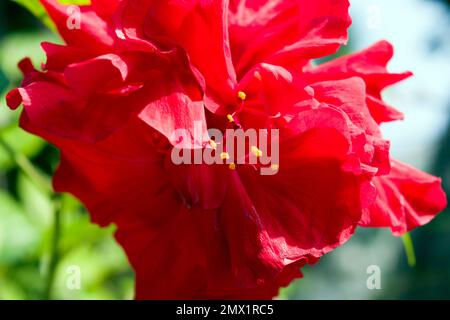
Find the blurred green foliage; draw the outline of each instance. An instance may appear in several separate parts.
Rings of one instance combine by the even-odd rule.
[[[48,27],[51,29],[55,29],[55,25],[54,24],[47,14],[45,10],[38,0],[12,0],[15,2],[21,5],[28,10],[36,17]]]
[[[113,237],[114,227],[102,229],[91,223],[87,212],[77,200],[67,195],[62,196],[58,239],[54,239],[55,217],[55,200],[21,170],[14,158],[0,144],[0,299],[131,299],[133,295],[133,275],[123,251],[116,243]],[[40,46],[41,41],[62,42],[57,36],[44,26],[53,26],[37,0],[25,0],[5,1],[1,0],[0,8],[0,139],[8,145],[14,153],[30,159],[35,167],[48,178],[57,165],[59,156],[57,150],[42,140],[25,132],[18,127],[19,111],[13,112],[5,106],[5,97],[8,90],[20,84],[21,76],[16,64],[24,57],[31,57],[36,67],[46,60]],[[80,287],[69,285],[74,268],[80,271]],[[18,2],[42,20],[42,24],[17,4]],[[51,268],[52,259],[57,262],[55,270]],[[52,249],[55,242],[57,250],[56,256]],[[47,293],[49,282],[52,289]]]

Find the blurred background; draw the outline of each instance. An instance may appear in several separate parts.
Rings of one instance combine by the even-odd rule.
[[[131,299],[133,295],[133,274],[122,250],[113,239],[114,228],[101,229],[90,223],[88,214],[78,201],[68,195],[56,200],[29,176],[38,174],[48,179],[58,162],[58,152],[43,141],[24,132],[17,125],[18,112],[12,112],[6,107],[5,96],[8,90],[19,84],[21,76],[16,64],[25,56],[31,57],[37,67],[45,59],[39,45],[43,41],[62,42],[48,27],[49,22],[35,0],[0,0],[0,299]],[[383,125],[384,135],[392,141],[392,153],[397,158],[443,178],[448,195],[450,188],[450,1],[428,0],[351,0],[351,13],[354,23],[350,31],[350,42],[339,54],[361,49],[380,39],[387,39],[395,45],[396,54],[389,68],[393,71],[412,70],[415,76],[385,92],[384,98],[406,114],[406,121]],[[361,229],[347,244],[327,255],[314,268],[304,268],[305,278],[297,281],[280,293],[280,299],[450,299],[450,215],[446,211],[431,223],[411,233],[415,251],[415,265],[409,253],[409,262],[401,239],[392,236],[388,230]],[[372,290],[367,288],[367,267],[377,265],[381,272],[381,288]],[[29,169],[31,161],[39,172]]]

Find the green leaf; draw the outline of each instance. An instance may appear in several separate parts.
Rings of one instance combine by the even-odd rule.
[[[9,83],[8,79],[6,77],[2,71],[1,69],[0,72],[0,92],[3,92],[5,90]]]
[[[25,211],[31,222],[43,232],[51,228],[51,224],[53,219],[52,215],[53,211],[53,205],[48,194],[44,192],[24,174],[20,173],[17,180],[18,197]]]
[[[13,148],[15,152],[22,155],[26,157],[32,157],[39,153],[45,145],[45,142],[41,139],[28,133],[27,133],[18,127],[10,127],[0,133],[2,138]],[[4,148],[0,147],[0,169],[6,170],[10,168],[15,165],[14,161],[8,153]]]
[[[46,57],[40,45],[44,41],[60,43],[61,42],[55,34],[48,31],[43,32],[18,32],[10,33],[2,38],[0,44],[0,67],[10,85],[13,86],[17,85],[23,77],[17,65],[24,57],[29,57],[37,68],[46,61]],[[5,101],[1,101],[2,105]]]
[[[55,25],[48,15],[46,11],[42,5],[39,0],[12,0],[12,1],[17,3],[25,8],[29,11],[49,28],[54,31],[56,31],[56,27]]]
[[[24,211],[22,206],[9,194],[0,190],[0,253],[0,265],[8,264],[19,260],[23,260],[31,255],[36,251],[40,244],[39,230],[30,220]]]

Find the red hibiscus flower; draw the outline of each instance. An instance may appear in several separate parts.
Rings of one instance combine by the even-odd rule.
[[[61,163],[54,177],[55,191],[73,193],[86,205],[94,221],[100,225],[117,224],[117,241],[123,246],[136,273],[136,295],[137,299],[160,298],[273,298],[282,286],[301,276],[300,268],[306,264],[313,264],[323,255],[347,241],[358,226],[389,227],[398,235],[427,222],[446,207],[446,199],[438,179],[390,159],[388,142],[382,138],[379,123],[401,118],[402,114],[381,100],[381,90],[407,77],[410,73],[392,74],[385,69],[393,51],[389,44],[381,42],[362,52],[315,67],[310,61],[336,52],[347,40],[347,29],[350,24],[347,0],[248,1],[154,0],[92,1],[92,5],[81,7],[81,29],[67,29],[68,11],[54,0],[41,0],[67,44],[62,46],[45,43],[42,47],[48,56],[43,71],[37,71],[27,59],[20,64],[25,77],[22,87],[11,91],[7,97],[10,108],[24,105],[20,123],[24,129],[48,140],[61,150]],[[223,164],[174,165],[170,154],[175,146],[187,150],[215,148],[207,132],[209,128],[279,129],[279,162],[268,169],[275,171],[270,175],[260,175],[259,165],[229,163],[225,155]],[[181,142],[174,134],[180,128],[189,134]]]

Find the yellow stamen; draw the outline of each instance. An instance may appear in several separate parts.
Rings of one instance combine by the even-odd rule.
[[[255,146],[252,146],[251,148],[251,152],[257,157],[261,157],[262,155],[262,151]]]
[[[239,99],[243,100],[242,101],[246,100],[246,93],[242,91],[239,91],[238,94]]]
[[[210,146],[214,149],[218,148],[217,147],[217,143],[213,140],[210,140],[209,143]]]
[[[236,165],[234,163],[230,163],[229,165],[229,169],[231,170],[235,170],[236,169]]]
[[[232,123],[233,121],[234,123],[234,119],[232,115],[230,114],[228,114],[227,117],[228,121]]]
[[[230,157],[229,153],[225,152],[223,152],[220,154],[220,158],[223,160],[227,160],[231,158]]]

